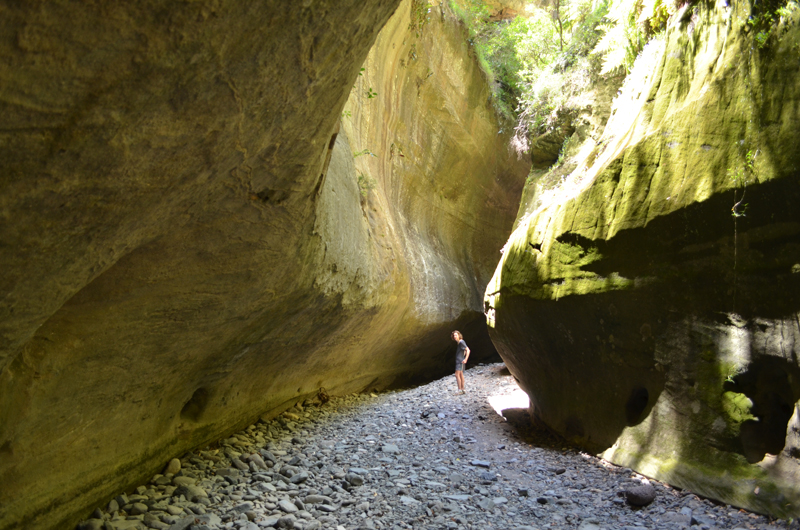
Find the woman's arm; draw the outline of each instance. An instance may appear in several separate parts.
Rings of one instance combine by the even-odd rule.
[[[471,351],[468,346],[467,347],[465,343],[465,355],[463,363],[466,364]]]

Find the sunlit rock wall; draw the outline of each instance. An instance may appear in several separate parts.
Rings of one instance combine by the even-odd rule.
[[[664,39],[648,46],[626,81],[603,133],[578,135],[558,182],[546,176],[530,186],[513,234],[486,294],[490,333],[500,353],[531,398],[535,414],[556,431],[622,465],[725,502],[781,516],[800,516],[800,415],[797,403],[800,398],[800,181],[800,98],[798,9],[780,23],[762,48],[754,38],[758,32],[747,23],[748,5],[719,3],[685,8],[674,17]]]
[[[263,413],[272,414],[325,388],[330,393],[377,389],[443,374],[452,369],[451,327],[463,326],[477,353],[491,354],[480,296],[512,224],[527,166],[509,157],[490,108],[485,83],[450,20],[433,15],[418,37],[410,28],[412,4],[403,4],[372,52],[368,51],[399,2],[221,2],[209,3],[2,3],[0,102],[4,124],[0,133],[0,254],[2,289],[0,332],[0,528],[65,528],[116,492],[151,476],[170,458],[242,427]],[[353,151],[368,144],[375,187],[361,195]],[[348,94],[369,77],[377,97],[350,96],[351,118],[341,118]],[[416,43],[417,60],[405,69],[397,62]],[[392,142],[403,147],[405,157],[393,158]],[[358,75],[369,52],[365,75]]]

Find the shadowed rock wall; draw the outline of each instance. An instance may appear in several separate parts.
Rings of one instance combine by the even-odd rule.
[[[798,10],[778,25],[764,47],[758,46],[747,22],[749,6],[720,3],[685,9],[674,17],[664,39],[648,46],[626,81],[604,131],[575,148],[566,165],[573,170],[556,186],[532,186],[486,296],[490,332],[499,352],[530,397],[536,416],[560,433],[622,465],[728,503],[779,516],[800,516],[800,448],[798,444],[800,384],[800,208],[800,146],[796,132],[800,119],[800,78],[797,73]]]
[[[424,46],[431,46],[434,31],[446,31],[448,60],[461,64],[467,80],[451,90],[446,77],[430,100],[442,106],[428,109],[383,85],[375,85],[384,116],[405,116],[421,143],[376,121],[369,135],[402,137],[411,170],[372,174],[378,185],[362,198],[348,137],[358,138],[367,124],[339,125],[344,105],[373,42],[399,2],[273,2],[252,4],[220,1],[211,3],[61,4],[31,2],[1,4],[0,99],[5,124],[0,132],[0,260],[3,264],[0,349],[0,529],[67,527],[96,502],[159,471],[168,459],[234,431],[265,413],[274,413],[325,388],[330,394],[385,387],[437,375],[453,368],[449,329],[460,325],[486,355],[492,353],[482,320],[480,295],[513,220],[527,167],[496,148],[504,141],[487,103],[488,91],[465,46],[452,44],[453,29],[440,19],[426,27]],[[373,50],[369,75],[413,87],[418,66],[406,71]],[[444,142],[436,157],[461,163],[450,169],[424,157],[428,137]],[[404,4],[393,24],[393,40],[409,30],[410,4]],[[371,144],[381,164],[391,167],[391,141]],[[440,187],[453,191],[426,207],[429,193]],[[438,278],[446,278],[447,288],[435,292]]]

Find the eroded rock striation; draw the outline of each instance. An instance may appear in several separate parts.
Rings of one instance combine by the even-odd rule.
[[[62,528],[86,515],[85,508],[160,471],[171,458],[241,428],[263,413],[274,414],[325,389],[332,394],[396,385],[451,369],[449,330],[459,325],[478,351],[490,352],[480,297],[515,214],[527,165],[507,156],[484,81],[445,11],[425,15],[424,32],[411,23],[414,4],[404,2],[370,53],[379,32],[398,6],[398,1],[354,2],[235,3],[78,4],[16,4],[4,6],[0,103],[5,124],[0,134],[3,289],[0,354],[0,528]],[[367,72],[377,97],[351,96],[350,118],[341,117],[348,96],[369,53]],[[371,148],[369,185],[359,188],[355,150]],[[448,41],[436,49],[432,33],[442,31]],[[457,70],[458,80],[447,75],[443,64]],[[414,60],[401,66],[415,43]]]
[[[762,43],[747,22],[749,6],[719,3],[682,9],[663,38],[648,45],[624,85],[603,133],[585,134],[567,162],[573,170],[555,185],[545,185],[547,176],[529,188],[514,231],[486,295],[490,332],[498,350],[531,398],[535,414],[551,428],[625,466],[713,498],[761,512],[790,517],[800,515],[800,411],[800,365],[798,361],[800,293],[800,169],[797,128],[800,123],[800,78],[797,74],[798,10],[791,11]]]

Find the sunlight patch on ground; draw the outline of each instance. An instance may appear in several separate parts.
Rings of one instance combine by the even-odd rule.
[[[526,393],[520,389],[517,388],[509,393],[492,395],[487,398],[488,402],[497,413],[502,416],[502,411],[506,409],[512,409],[516,408],[525,409],[529,408],[529,399]]]

